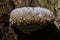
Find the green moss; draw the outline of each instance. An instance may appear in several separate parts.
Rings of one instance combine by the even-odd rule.
[[[60,10],[57,10],[57,17],[55,18],[60,19]]]

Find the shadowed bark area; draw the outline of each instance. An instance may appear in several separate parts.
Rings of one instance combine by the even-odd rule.
[[[14,32],[12,28],[7,28],[2,25],[0,25],[0,40],[17,40],[17,36]]]
[[[13,28],[15,32],[18,36],[18,39],[21,40],[45,40],[43,39],[48,40],[60,40],[59,34],[60,35],[58,31],[58,30],[54,24],[49,24],[45,26],[44,30],[40,30],[40,29],[34,32],[33,32],[29,35],[26,34],[19,30],[15,27]],[[49,25],[50,25],[50,26],[49,27]]]

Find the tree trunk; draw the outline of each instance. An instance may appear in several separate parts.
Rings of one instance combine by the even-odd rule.
[[[19,32],[17,31],[18,32],[17,35],[15,34],[14,30],[13,30],[14,28],[11,28],[9,27],[9,14],[14,8],[24,7],[25,6],[25,7],[28,7],[31,6],[31,7],[37,7],[38,6],[44,7],[50,9],[51,11],[54,11],[54,8],[53,5],[55,5],[55,8],[58,13],[58,9],[60,9],[60,2],[58,1],[59,3],[58,3],[58,7],[57,7],[57,0],[53,0],[53,1],[52,0],[0,0],[0,40],[17,40],[18,38],[17,38],[17,35],[19,36],[19,39],[22,37],[22,40],[23,38],[27,40],[29,38],[28,36],[26,37],[26,35],[24,33],[20,32],[20,34],[18,34]],[[56,30],[56,33],[58,33],[58,35],[60,39],[60,34],[59,33],[60,31],[58,32],[58,30],[56,30],[56,29],[52,28],[52,30],[49,28],[47,30],[44,30],[44,32],[42,31],[42,33],[41,33],[41,31],[38,31],[38,33],[36,31],[37,35],[40,34],[48,32],[45,36],[43,35],[45,37],[48,33],[50,34],[51,33],[52,34],[51,31],[54,32],[53,34],[55,34],[55,31],[54,30]],[[36,36],[34,37],[34,35],[36,35],[35,33],[32,33],[33,35],[32,35],[33,37],[35,39]],[[59,15],[56,15],[60,17]],[[50,24],[48,25],[49,26]],[[42,36],[42,35],[39,35]],[[48,31],[48,30],[50,30]],[[53,37],[55,36],[55,35]],[[54,2],[55,1],[55,2]],[[55,4],[56,4],[56,5]],[[59,20],[60,20],[60,19]],[[50,26],[51,27],[51,26]],[[16,30],[15,31],[16,31]],[[53,31],[52,31],[53,30]],[[40,32],[40,33],[39,32]],[[38,39],[38,38],[37,38]],[[40,39],[40,38],[39,38]],[[46,39],[47,39],[47,38]]]

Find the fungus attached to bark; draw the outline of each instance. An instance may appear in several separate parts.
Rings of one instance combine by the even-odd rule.
[[[43,28],[41,25],[45,26],[43,25],[46,24],[47,20],[49,23],[53,18],[54,20],[54,16],[53,12],[45,8],[37,7],[23,7],[21,8],[17,8],[13,10],[10,14],[10,20],[9,18],[10,25],[11,27],[14,23],[15,24],[20,26],[17,26],[17,28],[25,33],[29,34],[34,31],[39,30],[37,29]],[[22,25],[22,26],[21,27],[21,25]]]

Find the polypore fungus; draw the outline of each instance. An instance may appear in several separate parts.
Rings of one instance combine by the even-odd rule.
[[[10,27],[13,24],[17,23],[17,25],[20,25],[22,22],[24,25],[31,24],[33,23],[34,24],[34,23],[39,23],[39,24],[45,23],[46,21],[49,21],[50,22],[51,20],[54,19],[54,15],[53,12],[45,8],[41,8],[41,7],[22,7],[22,8],[17,8],[13,10],[13,11],[10,13],[10,19],[9,19],[9,22],[10,22]],[[23,28],[22,29],[20,28],[20,30],[23,30],[23,32],[28,33],[28,32],[31,32],[39,29],[39,27],[31,27],[31,26],[29,28],[28,27],[25,28],[26,30],[23,29]],[[31,28],[29,29],[29,28]],[[34,29],[32,30],[32,29]],[[31,30],[29,31],[29,30]],[[33,25],[32,26],[33,26]],[[21,27],[21,26],[20,26]],[[27,30],[28,29],[28,30]]]

